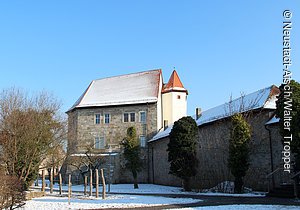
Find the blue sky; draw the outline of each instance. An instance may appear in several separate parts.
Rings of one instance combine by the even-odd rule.
[[[185,87],[189,90],[188,107],[188,114],[194,114],[195,107],[200,107],[204,110],[216,106],[229,100],[231,94],[237,98],[241,92],[249,93],[273,84],[280,85],[282,78],[282,12],[287,8],[293,12],[292,46],[293,78],[299,81],[300,31],[300,2],[296,0],[267,0],[223,1],[179,0],[159,1],[134,0],[60,1],[32,1],[24,0],[8,1],[0,0],[0,89],[14,86],[33,91],[47,90],[53,93],[63,104],[62,111],[66,111],[79,97],[93,79],[153,69],[162,68],[165,83],[175,67]]]

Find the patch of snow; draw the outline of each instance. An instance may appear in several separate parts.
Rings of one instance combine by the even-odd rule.
[[[182,190],[183,189],[179,187],[165,186],[161,185],[145,184],[139,184],[139,188],[138,189],[134,189],[132,184],[112,184],[110,188],[110,192],[112,193],[145,194],[155,194],[159,195],[170,194],[181,194],[196,195],[219,196],[245,197],[264,197],[266,193],[262,192],[253,192],[249,189],[246,188],[247,192],[248,193],[238,194],[228,193],[229,191],[225,192],[221,192],[217,190],[217,186],[208,190],[205,190],[201,192],[186,192]],[[72,185],[72,192],[74,192],[74,194],[78,193],[82,194],[84,191],[84,186],[82,185]],[[68,186],[63,184],[62,188],[64,192],[67,192],[68,188]],[[54,190],[58,191],[59,188],[58,184],[54,184]],[[45,188],[49,191],[49,181],[47,180],[46,182],[48,187]],[[33,187],[34,190],[40,191],[40,187]],[[99,193],[103,192],[102,191],[102,187],[103,186],[99,187]],[[90,189],[88,185],[87,188],[87,193],[89,193]],[[106,191],[108,188],[108,183],[106,186]],[[92,192],[95,192],[95,188],[93,188]]]
[[[184,192],[182,190],[183,189],[179,187],[165,186],[161,185],[145,184],[139,184],[139,188],[137,189],[133,189],[133,185],[131,184],[119,184],[115,185],[112,185],[111,188],[111,192],[118,193],[143,193],[162,194],[180,194]],[[185,192],[184,193],[188,193],[189,192]]]
[[[211,189],[204,190],[198,194],[212,196],[223,196],[242,197],[265,197],[266,193],[264,192],[253,192],[252,189],[244,187],[244,191],[245,193],[238,194],[234,194],[234,182],[230,181],[225,181],[220,183],[214,187],[210,188]]]
[[[78,153],[74,154],[71,154],[72,157],[77,156],[75,157],[79,157],[94,156],[92,157],[97,156],[115,156],[119,154],[117,153],[106,153],[92,154]]]
[[[174,194],[189,193],[187,192],[182,192],[182,188],[178,187],[166,186],[161,185],[145,184],[139,184],[139,188],[138,189],[134,189],[132,184],[112,184],[110,188],[110,192],[113,193],[130,193],[147,194],[151,194],[149,193],[156,194]],[[72,185],[72,191],[75,192],[83,192],[84,190],[84,185]],[[32,186],[32,188],[36,190],[40,190],[41,186],[41,182],[39,179],[39,187]],[[53,186],[54,191],[55,190],[59,190],[59,186],[56,182]],[[68,186],[63,184],[62,188],[65,192],[66,191],[68,190]],[[46,189],[49,189],[49,182],[47,179],[46,181],[47,186]],[[88,185],[87,187],[87,191],[88,193],[90,189]],[[102,191],[102,187],[103,186],[99,187],[99,191]],[[106,189],[108,189],[108,184],[106,184]],[[95,192],[95,188],[93,188],[93,192]]]
[[[192,203],[199,202],[202,200],[187,198],[171,198],[151,196],[124,195],[108,195],[107,199],[103,200],[102,198],[87,197],[83,196],[72,197],[69,206],[67,197],[60,197],[50,196],[39,198],[35,198],[31,200],[26,202],[26,205],[21,208],[25,210],[36,209],[43,210],[50,209],[54,210],[69,209],[91,209],[114,208],[133,208],[155,206],[174,204],[185,203]]]

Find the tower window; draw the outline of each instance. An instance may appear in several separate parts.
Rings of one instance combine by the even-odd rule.
[[[181,96],[179,95],[177,95],[177,99],[181,99]]]

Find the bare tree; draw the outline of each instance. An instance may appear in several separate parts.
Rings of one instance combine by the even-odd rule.
[[[87,145],[85,151],[80,153],[75,154],[71,154],[68,158],[67,164],[76,168],[80,173],[82,177],[82,178],[90,172],[90,170],[95,171],[96,169],[100,169],[100,166],[106,163],[105,157],[100,153],[99,152],[94,150],[94,146],[92,145]]]
[[[0,145],[2,149],[1,155],[7,175],[16,176],[26,190],[36,177],[40,166],[43,160],[46,159],[49,154],[61,146],[61,142],[66,136],[66,127],[62,118],[59,114],[59,104],[53,96],[45,92],[35,95],[30,95],[16,88],[13,88],[2,91],[0,94]]]

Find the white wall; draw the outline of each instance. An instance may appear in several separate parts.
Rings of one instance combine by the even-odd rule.
[[[168,123],[169,125],[173,123],[179,119],[185,116],[187,116],[187,94],[184,92],[177,92],[173,91],[175,92],[170,92],[162,94],[163,102],[163,120],[168,120]],[[179,99],[178,100],[178,95],[181,98]]]
[[[163,120],[162,105],[162,98],[161,94],[163,82],[162,81],[162,75],[160,74],[159,92],[158,93],[157,109],[157,131],[161,129],[163,125]]]

